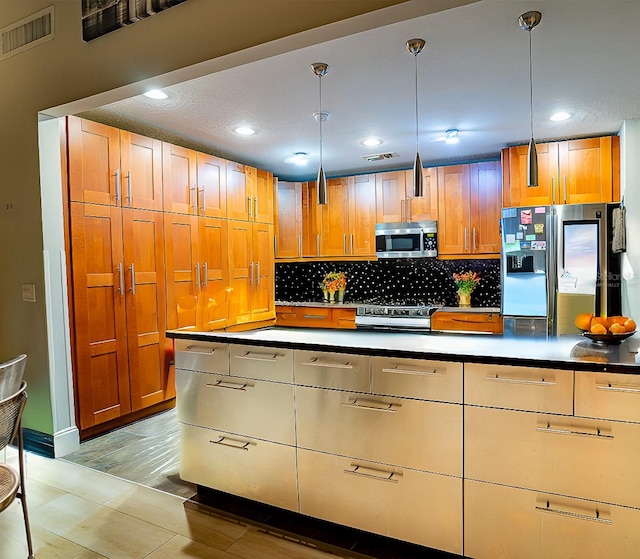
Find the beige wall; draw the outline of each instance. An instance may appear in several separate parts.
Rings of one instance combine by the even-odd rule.
[[[190,0],[153,17],[86,43],[81,38],[81,0],[0,0],[0,28],[51,5],[55,5],[55,39],[0,62],[0,240],[0,362],[24,351],[29,357],[26,377],[29,384],[29,401],[24,421],[26,427],[49,434],[66,426],[56,424],[53,414],[57,378],[67,373],[50,365],[45,297],[38,141],[38,112],[58,116],[87,109],[141,92],[143,80],[162,75],[163,86],[222,67],[257,59],[287,49],[294,48],[420,15],[470,0],[297,0]],[[248,48],[316,27],[397,4],[397,6],[255,48]],[[36,284],[36,303],[22,302],[22,284]],[[64,327],[53,322],[48,328]],[[57,211],[44,207],[43,212]]]

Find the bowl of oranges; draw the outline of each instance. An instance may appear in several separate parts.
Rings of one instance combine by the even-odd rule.
[[[624,316],[616,316],[608,317],[598,316],[588,313],[581,313],[576,316],[574,323],[577,328],[582,331],[584,336],[596,342],[603,343],[618,343],[634,334],[636,330],[636,322],[631,318]]]

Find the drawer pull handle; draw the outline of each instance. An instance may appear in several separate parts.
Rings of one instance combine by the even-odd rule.
[[[614,435],[603,434],[598,427],[596,432],[581,431],[570,429],[564,429],[552,428],[548,422],[546,427],[537,427],[536,431],[548,433],[553,434],[568,435],[579,436],[583,436],[601,439],[614,439]]]
[[[395,483],[398,483],[402,475],[401,473],[379,470],[362,466],[351,464],[350,468],[344,469],[344,473],[350,474],[377,480]]]
[[[251,441],[240,441],[223,436],[221,436],[217,441],[211,440],[210,443],[216,444],[240,450],[248,451],[251,444]]]
[[[598,522],[606,524],[613,524],[612,520],[601,517],[599,512],[596,508],[595,515],[584,514],[552,508],[548,500],[546,507],[540,506],[536,506],[535,509],[542,512],[560,515],[578,519]]]
[[[497,373],[495,376],[485,377],[485,380],[499,382],[517,384],[539,385],[542,386],[556,386],[557,383],[554,381],[545,380],[545,378],[541,378],[540,380],[503,377],[501,377]]]
[[[598,384],[596,384],[597,390],[611,391],[614,392],[637,393],[640,393],[640,388],[627,385]]]
[[[303,317],[309,319],[318,319],[323,320],[328,319],[328,316],[324,315],[304,314]]]
[[[386,412],[393,413],[397,413],[397,409],[401,406],[394,404],[390,403],[371,400],[359,399],[357,398],[351,402],[342,403],[341,405],[344,407],[355,408],[367,410]]]
[[[334,368],[351,369],[355,368],[349,362],[343,363],[327,361],[321,360],[317,358],[313,358],[307,362],[301,364],[307,366],[319,367]]]
[[[206,386],[209,387],[214,387],[225,388],[240,391],[245,391],[250,386],[247,384],[238,384],[220,380],[213,383],[207,383]]]
[[[262,361],[277,362],[278,353],[270,354],[254,352],[248,352],[243,355],[236,355],[235,357],[238,359],[253,360]]]
[[[388,373],[392,373],[410,375],[443,375],[444,372],[434,369],[430,371],[426,371],[415,369],[404,369],[397,367],[392,368],[383,368],[381,372]]]
[[[189,345],[184,349],[189,352],[209,355],[213,355],[216,348],[212,348],[207,346]]]

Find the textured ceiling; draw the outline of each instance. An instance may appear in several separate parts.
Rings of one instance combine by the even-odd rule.
[[[411,167],[415,156],[414,58],[405,48],[406,39],[423,37],[428,44],[418,58],[419,118],[419,149],[424,166],[497,156],[504,146],[529,141],[528,35],[516,24],[519,14],[534,9],[542,12],[542,22],[532,32],[534,104],[534,136],[538,140],[617,133],[624,119],[640,118],[640,31],[640,0],[551,0],[545,1],[483,0],[472,4],[341,38],[226,70],[166,88],[169,98],[159,102],[138,96],[88,111],[85,116],[124,128],[156,136],[273,171],[275,175],[288,180],[314,179],[319,163],[319,128],[313,114],[319,109],[318,80],[309,69],[312,62],[327,62],[331,70],[322,80],[322,107],[331,117],[323,125],[323,162],[327,176]],[[285,163],[285,159],[300,151],[309,153],[310,163],[304,168]],[[456,146],[443,143],[441,134],[450,127],[460,129],[460,141]],[[369,163],[363,155],[395,151],[400,157]],[[237,124],[252,124],[258,133],[242,138],[232,131]],[[566,122],[550,122],[549,116],[561,108],[575,115]],[[373,134],[385,142],[374,149],[363,146],[360,141]]]

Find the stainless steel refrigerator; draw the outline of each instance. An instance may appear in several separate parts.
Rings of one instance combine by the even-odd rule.
[[[502,209],[502,265],[501,305],[506,335],[552,336],[579,332],[574,324],[575,315],[582,312],[611,316],[621,313],[620,278],[620,255],[611,252],[612,225],[612,213],[617,204],[586,204],[582,205],[538,206]]]

